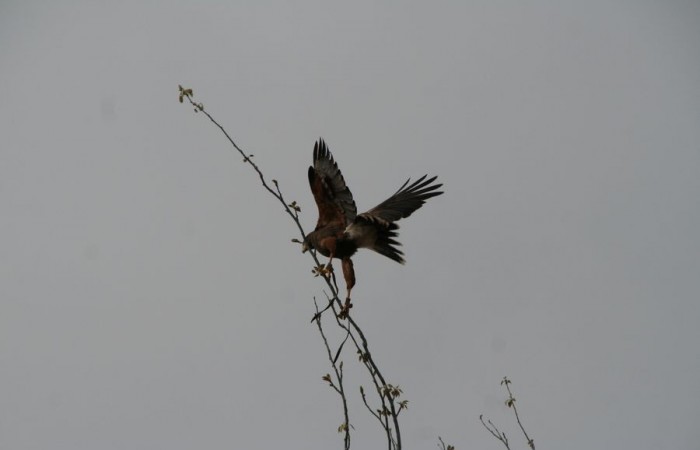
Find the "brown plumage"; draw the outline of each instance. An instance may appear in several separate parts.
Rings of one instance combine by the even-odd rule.
[[[323,140],[319,139],[314,146],[313,157],[313,165],[308,170],[308,176],[311,189],[318,207],[319,216],[315,230],[306,236],[301,250],[315,249],[323,255],[330,258],[326,268],[331,270],[333,257],[342,260],[343,272],[347,287],[347,299],[346,308],[349,307],[350,293],[355,283],[354,267],[351,258],[359,248],[368,248],[402,264],[404,263],[403,254],[397,247],[401,245],[397,240],[399,227],[395,222],[410,215],[424,204],[427,199],[444,193],[438,190],[442,185],[433,183],[437,177],[429,178],[425,175],[409,185],[410,178],[390,197],[370,210],[358,215],[354,200],[334,159]]]

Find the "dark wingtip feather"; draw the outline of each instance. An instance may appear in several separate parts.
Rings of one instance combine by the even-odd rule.
[[[322,137],[318,137],[320,138],[315,142],[313,154],[313,159],[314,163],[317,161],[327,159],[334,163],[333,156],[329,150],[327,145]]]

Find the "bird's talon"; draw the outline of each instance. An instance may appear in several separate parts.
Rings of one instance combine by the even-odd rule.
[[[333,270],[332,266],[324,265],[320,265],[314,268],[313,267],[312,272],[317,278],[319,275],[325,277],[323,278],[328,278],[333,274]]]
[[[351,303],[350,298],[347,298],[345,302],[338,315],[339,320],[340,319],[344,319],[348,317],[349,313],[349,311],[353,306]]]

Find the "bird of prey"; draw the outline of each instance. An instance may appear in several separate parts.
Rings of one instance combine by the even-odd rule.
[[[330,259],[322,271],[332,273],[332,258],[340,259],[347,288],[347,295],[344,312],[350,308],[350,294],[355,282],[354,266],[351,258],[359,248],[368,248],[404,265],[403,252],[397,247],[401,245],[397,240],[399,227],[395,222],[410,215],[424,204],[427,199],[444,193],[437,190],[443,185],[434,183],[437,177],[427,178],[427,174],[410,184],[410,178],[390,197],[373,208],[361,214],[357,214],[356,204],[339,168],[323,139],[319,139],[315,144],[313,152],[313,165],[308,168],[309,183],[318,208],[319,216],[315,230],[306,236],[302,244],[302,253],[312,248]]]

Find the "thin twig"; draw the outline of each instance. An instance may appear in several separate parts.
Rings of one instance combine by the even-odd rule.
[[[508,397],[505,402],[506,406],[513,409],[516,420],[527,441],[528,446],[531,450],[535,450],[534,440],[528,435],[521,421],[515,404],[516,400],[509,386],[512,382],[505,376],[501,382],[501,385],[504,385],[508,393]],[[503,443],[506,449],[510,449],[508,440],[505,433],[500,431],[489,419],[488,422],[488,426],[484,421],[482,414],[479,418],[483,426],[497,439]]]
[[[500,432],[496,426],[488,419],[488,425],[484,422],[483,415],[480,415],[479,418],[483,426],[497,439],[503,443],[506,449],[510,450],[509,443],[505,433]]]
[[[180,95],[181,102],[185,97],[195,109],[196,112],[200,112],[206,116],[224,135],[231,144],[243,157],[243,162],[249,164],[257,173],[264,188],[271,194],[281,202],[284,207],[286,213],[290,215],[295,222],[302,236],[306,235],[297,216],[290,208],[285,201],[276,180],[272,180],[277,189],[277,193],[269,186],[262,172],[256,164],[252,161],[253,154],[246,154],[235,142],[221,124],[218,123],[204,108],[203,104],[194,102],[192,98],[191,90],[184,89],[180,86]],[[189,94],[182,94],[189,91]]]
[[[439,439],[440,445],[437,447],[441,450],[454,450],[454,446],[450,445],[446,445],[445,443],[439,435],[438,437],[438,441]]]
[[[512,407],[518,424],[526,439],[529,446],[531,450],[535,450],[534,440],[530,438],[521,422],[517,409],[515,402],[516,401],[513,395],[509,386],[512,382],[505,376],[501,383],[505,386],[509,394],[509,398],[506,403],[510,407]]]

